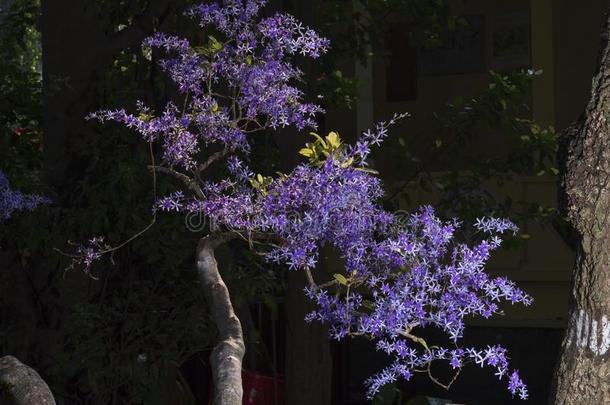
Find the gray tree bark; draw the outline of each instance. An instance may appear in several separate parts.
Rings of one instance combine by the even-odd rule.
[[[593,79],[591,97],[580,120],[562,134],[559,153],[560,177],[559,205],[577,236],[577,253],[573,276],[573,283],[570,307],[569,323],[556,369],[550,403],[560,405],[610,404],[610,120],[610,48],[608,40],[610,25],[609,19],[605,24],[602,34],[602,47],[597,70]]]
[[[48,386],[36,371],[21,362],[13,356],[0,357],[0,405],[55,405],[56,403],[52,394]]]
[[[242,365],[245,349],[242,329],[240,321],[236,315],[231,301],[228,289],[219,272],[214,250],[221,244],[228,240],[231,236],[218,235],[201,238],[197,251],[197,268],[199,279],[204,289],[213,320],[218,330],[218,341],[213,350],[210,357],[214,386],[214,405],[241,405],[243,396],[242,377]]]

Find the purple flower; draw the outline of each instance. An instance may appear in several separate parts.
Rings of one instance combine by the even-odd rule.
[[[511,374],[509,381],[508,387],[510,392],[514,395],[519,395],[520,399],[524,400],[528,398],[528,393],[527,388],[521,379],[518,373],[518,370],[514,370]]]
[[[4,173],[0,170],[0,220],[5,220],[10,218],[13,212],[22,210],[29,211],[33,211],[41,205],[48,204],[52,202],[49,198],[42,196],[30,194],[25,194],[11,189],[10,184]]]

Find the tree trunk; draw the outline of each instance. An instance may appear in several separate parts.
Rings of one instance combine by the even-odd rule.
[[[52,394],[48,386],[35,370],[22,363],[13,356],[0,357],[0,405],[55,405],[56,403]]]
[[[218,341],[213,350],[210,357],[214,386],[214,405],[242,405],[243,392],[241,371],[245,349],[241,324],[234,311],[228,290],[219,272],[214,252],[215,248],[227,240],[227,237],[219,236],[208,236],[201,239],[197,251],[197,269],[200,281],[204,289],[213,320],[218,330]]]
[[[599,58],[598,69],[593,79],[591,97],[580,120],[562,134],[559,153],[560,177],[559,205],[577,236],[576,261],[573,273],[573,284],[568,327],[562,346],[562,350],[556,370],[550,403],[563,405],[610,404],[610,192],[610,127],[608,119],[610,115],[610,49],[608,42],[610,23],[609,19],[604,26],[602,37],[602,50]]]

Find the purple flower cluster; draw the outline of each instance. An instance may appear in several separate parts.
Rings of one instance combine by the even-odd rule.
[[[511,231],[514,235],[518,232],[518,228],[510,221],[506,219],[502,218],[491,218],[478,218],[474,226],[478,230],[487,233],[497,233],[502,234],[507,231]]]
[[[291,56],[298,54],[316,58],[328,48],[328,42],[285,13],[261,19],[257,17],[264,0],[227,0],[222,7],[214,3],[192,8],[187,14],[198,19],[202,28],[213,28],[220,38],[210,37],[203,47],[193,47],[187,40],[159,33],[145,40],[144,46],[163,49],[173,55],[160,63],[183,95],[183,110],[170,102],[159,116],[140,104],[136,115],[121,109],[94,113],[91,118],[117,121],[139,132],[147,142],[161,142],[165,168],[189,186],[159,199],[152,208],[156,211],[204,213],[218,229],[241,233],[246,239],[254,235],[273,235],[273,242],[265,252],[267,260],[288,265],[292,269],[311,272],[317,264],[320,248],[327,244],[338,252],[344,264],[344,272],[321,286],[313,282],[305,292],[318,306],[306,319],[327,323],[333,339],[362,335],[377,342],[377,348],[392,357],[390,365],[367,381],[370,397],[384,384],[430,368],[432,361],[445,361],[457,371],[468,362],[493,367],[500,379],[508,375],[510,392],[525,399],[527,391],[516,371],[509,371],[505,349],[495,345],[482,349],[459,346],[467,317],[500,315],[499,302],[530,304],[531,298],[504,277],[491,277],[483,270],[492,252],[501,245],[500,235],[518,229],[508,219],[480,218],[474,226],[480,239],[469,245],[458,240],[459,220],[441,221],[431,207],[423,207],[406,218],[385,211],[378,202],[384,194],[379,179],[364,167],[372,147],[386,139],[389,126],[408,114],[397,115],[361,135],[354,146],[338,145],[338,135],[328,139],[334,146],[324,159],[299,165],[290,173],[274,177],[253,174],[242,158],[249,154],[248,137],[252,132],[280,126],[315,127],[315,114],[322,111],[318,106],[303,102],[303,93],[292,84],[303,74],[289,62]],[[444,333],[452,347],[430,346],[418,336],[423,328],[436,328]],[[201,171],[223,158],[230,177],[218,180],[202,181]],[[97,238],[81,249],[83,264],[90,265],[107,246]],[[225,154],[209,153],[209,146],[220,148]]]
[[[387,122],[384,121],[377,123],[374,129],[369,129],[362,134],[360,138],[351,149],[350,154],[354,159],[364,165],[366,165],[366,160],[370,153],[372,147],[381,145],[381,144],[388,134],[387,132],[389,127],[393,125],[399,120],[411,116],[407,113],[400,114],[396,114]]]
[[[484,349],[478,350],[471,348],[465,348],[449,349],[438,347],[427,349],[426,353],[420,355],[415,349],[404,344],[404,341],[392,342],[380,341],[377,346],[379,350],[385,351],[389,354],[396,353],[401,358],[401,362],[394,362],[376,375],[366,380],[370,393],[378,392],[383,385],[394,382],[400,377],[408,381],[412,376],[414,371],[419,372],[429,370],[429,365],[433,360],[447,360],[453,369],[460,369],[465,362],[471,362],[482,367],[489,366],[496,369],[495,375],[502,379],[508,372],[508,360],[506,354],[506,349],[500,346],[489,346]],[[509,377],[508,388],[512,395],[524,400],[528,398],[527,388],[519,376],[518,371],[514,369]]]
[[[495,314],[501,314],[498,304],[501,300],[529,305],[532,299],[508,280],[501,277],[491,278],[483,269],[492,251],[500,245],[500,239],[494,235],[471,246],[455,241],[455,234],[460,224],[456,221],[443,222],[435,216],[431,207],[423,207],[412,215],[404,227],[382,224],[386,231],[374,233],[372,239],[360,239],[357,243],[359,250],[365,254],[360,257],[353,247],[346,251],[336,244],[346,264],[346,274],[350,276],[348,284],[352,290],[339,295],[330,293],[324,289],[308,289],[307,294],[318,304],[318,309],[308,315],[308,320],[318,320],[329,324],[331,335],[337,339],[350,335],[363,335],[377,341],[377,348],[394,357],[391,365],[367,381],[369,395],[374,395],[383,384],[394,380],[401,375],[408,379],[413,372],[425,369],[435,360],[447,360],[453,368],[459,368],[468,361],[496,368],[498,377],[503,378],[508,372],[508,362],[504,354],[505,350],[497,346],[483,350],[472,348],[459,348],[458,344],[464,330],[464,319],[469,316],[481,316],[487,318]],[[431,326],[443,331],[457,350],[437,346],[432,350],[417,335],[417,331]],[[503,232],[508,222],[499,220],[496,227],[489,228],[489,232]],[[509,387],[512,393],[526,398],[527,392],[524,385],[514,389]],[[350,222],[336,225],[348,227]]]
[[[143,47],[163,49],[172,56],[160,61],[161,68],[167,72],[185,98],[185,107],[181,110],[169,102],[160,116],[154,116],[143,104],[139,105],[138,114],[131,114],[122,109],[101,111],[90,115],[91,119],[116,121],[136,130],[149,142],[162,140],[164,148],[164,161],[170,165],[192,170],[201,147],[214,143],[236,150],[247,151],[246,133],[264,128],[294,125],[300,128],[315,127],[315,115],[323,110],[317,105],[303,102],[303,92],[291,84],[301,78],[302,73],[290,63],[289,57],[297,53],[315,58],[326,51],[329,42],[302,25],[293,16],[278,14],[257,23],[256,16],[264,1],[225,1],[224,7],[213,4],[204,4],[191,9],[187,14],[199,20],[202,28],[216,28],[224,36],[219,40],[213,37],[204,47],[192,47],[188,40],[158,32],[144,41]],[[229,88],[226,94],[219,94],[220,89]]]
[[[10,218],[14,211],[25,210],[32,211],[41,205],[51,203],[50,199],[46,197],[37,195],[25,194],[11,189],[10,184],[4,173],[0,170],[0,220],[5,220]]]
[[[528,394],[527,387],[521,379],[519,375],[518,370],[514,370],[511,374],[509,380],[509,388],[510,392],[514,395],[519,395],[520,399],[527,400]]]
[[[392,219],[391,215],[380,209],[376,202],[382,195],[382,190],[378,179],[352,167],[344,168],[333,159],[329,159],[322,167],[317,168],[307,165],[300,165],[288,176],[274,180],[270,185],[265,196],[261,196],[256,203],[260,230],[275,233],[285,240],[284,245],[273,250],[267,255],[269,259],[278,262],[284,262],[294,269],[312,268],[316,265],[319,245],[327,244],[335,245],[344,255],[347,274],[354,272],[360,274],[368,272],[372,252],[367,249],[377,234],[382,234],[388,230]]]
[[[103,255],[111,250],[111,247],[105,242],[103,237],[92,237],[85,245],[81,244],[76,244],[76,252],[69,256],[73,259],[69,268],[80,267],[84,268],[88,273],[94,261],[95,262],[100,259]]]

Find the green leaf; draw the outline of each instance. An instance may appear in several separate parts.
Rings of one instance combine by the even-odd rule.
[[[373,302],[365,299],[362,303],[364,307],[370,310],[374,310],[375,308],[375,306]]]
[[[350,157],[349,159],[348,159],[344,162],[341,165],[342,168],[346,168],[350,167],[353,163],[354,159]]]
[[[323,138],[318,135],[318,134],[314,132],[310,132],[309,134],[313,136],[317,139],[317,143],[318,141],[322,146],[322,147],[326,149],[327,147],[327,145]]]
[[[214,37],[215,36],[210,35],[209,37],[208,44],[208,49],[214,53],[215,53],[223,49],[223,44]]]
[[[341,141],[339,136],[337,132],[331,131],[326,137],[331,148],[336,149],[341,145]]]
[[[343,274],[335,273],[333,276],[336,281],[340,284],[343,285],[347,285],[348,281],[345,276],[341,275]]]
[[[299,154],[309,158],[315,155],[314,151],[312,149],[308,148],[302,148],[301,150],[300,148]]]
[[[143,46],[141,50],[143,57],[148,61],[152,61],[152,48],[147,46]]]
[[[154,118],[154,116],[149,114],[143,113],[138,116],[138,117],[141,121],[146,122],[148,122]]]
[[[372,169],[361,167],[355,169],[366,173],[375,174],[375,175],[379,174],[379,172],[373,169]]]

